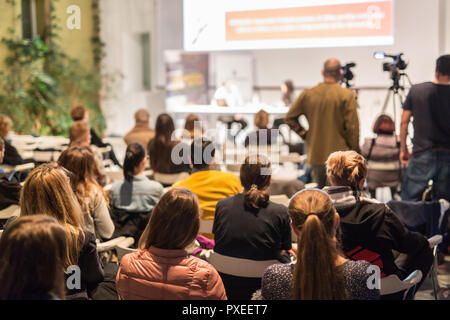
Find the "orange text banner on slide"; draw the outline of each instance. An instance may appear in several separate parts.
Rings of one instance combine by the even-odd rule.
[[[392,2],[375,1],[362,3],[331,5],[274,9],[226,12],[226,41],[245,40],[263,40],[286,39],[317,38],[392,36]]]

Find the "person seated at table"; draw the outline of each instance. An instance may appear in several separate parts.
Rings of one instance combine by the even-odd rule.
[[[73,189],[82,209],[84,217],[84,222],[86,229],[95,234],[99,240],[110,239],[114,231],[114,225],[110,215],[106,196],[104,191],[97,181],[100,175],[100,171],[96,164],[93,153],[86,147],[71,147],[62,152],[58,160],[58,164],[68,170],[71,174],[70,181]]]
[[[124,136],[124,140],[127,145],[131,143],[136,143],[136,142],[141,144],[147,148],[149,142],[155,135],[155,131],[150,128],[150,116],[147,110],[143,109],[140,109],[135,112],[134,116],[135,120],[135,127]]]
[[[269,119],[269,115],[265,110],[260,110],[255,114],[254,119],[254,124],[257,129],[256,131],[249,134],[245,139],[244,146],[254,145],[265,145],[269,146],[276,143],[277,135],[277,131],[268,128]]]
[[[185,248],[189,246],[195,239],[198,233],[200,223],[199,216],[200,209],[197,198],[192,192],[185,188],[173,188],[163,195],[153,210],[151,217],[139,242],[137,251],[124,255],[121,261],[116,283],[117,289],[120,299],[127,300],[226,300],[227,296],[221,279],[214,267],[204,260],[188,254]]]
[[[340,252],[338,241],[336,236],[340,218],[329,196],[324,192],[318,189],[307,189],[299,192],[291,199],[288,209],[292,223],[292,227],[298,238],[296,254],[296,263],[286,264],[275,264],[268,267],[265,271],[262,279],[261,290],[255,294],[254,299],[259,298],[266,300],[339,300],[349,299],[358,300],[379,300],[379,290],[375,288],[369,288],[370,278],[373,273],[368,269],[372,266],[366,261],[350,261]]]
[[[108,143],[104,143],[92,127],[90,127],[90,139],[89,144],[94,145],[99,148],[103,148],[110,147],[110,150],[108,154],[109,159],[111,159],[116,166],[122,167],[121,163],[118,160],[115,154],[112,146]],[[82,121],[88,124],[89,120],[89,115],[88,111],[85,107],[81,105],[77,105],[72,108],[70,112],[71,117],[73,121]]]
[[[8,136],[12,126],[12,121],[8,116],[4,115],[0,115],[0,136],[4,141],[4,146],[5,150],[4,153],[3,164],[14,166],[23,164],[24,162],[17,149],[13,146],[8,138]]]
[[[124,180],[119,180],[114,182],[110,191],[111,205],[116,216],[116,233],[118,236],[123,235],[129,235],[134,237],[137,243],[142,233],[154,207],[161,197],[164,191],[161,184],[146,177],[144,174],[145,167],[148,159],[145,149],[141,143],[130,143],[126,150],[123,168],[124,176]]]
[[[186,187],[197,195],[202,210],[201,219],[214,219],[214,215],[217,202],[221,199],[235,195],[241,192],[243,188],[238,178],[233,173],[211,170],[214,164],[215,148],[213,142],[202,138],[198,138],[193,141],[191,145],[190,155],[193,168],[192,172],[189,177],[184,180],[175,183],[172,187]]]
[[[399,159],[400,151],[400,143],[398,138],[395,134],[395,126],[394,122],[390,116],[383,114],[376,118],[373,128],[373,132],[377,136],[373,138],[366,138],[361,150],[361,154],[366,158],[369,163],[368,167],[367,182],[367,186],[372,198],[375,198],[377,188],[382,187],[390,187],[392,198],[397,194],[397,188],[401,180],[401,164]]]
[[[382,263],[382,272],[387,275],[396,274],[400,279],[404,279],[412,272],[420,269],[425,280],[433,261],[433,256],[427,240],[424,236],[416,232],[409,231],[396,215],[383,203],[379,203],[375,200],[366,198],[362,192],[367,173],[367,165],[364,157],[354,151],[338,151],[329,155],[326,164],[326,172],[331,186],[323,188],[330,196],[340,216],[342,233],[341,239],[344,252],[348,253],[358,247],[370,251],[379,255]],[[386,298],[401,299],[403,294],[399,293]],[[393,249],[401,254],[395,259]],[[420,286],[422,282],[417,285],[416,291]],[[413,289],[411,293],[413,295],[415,291]]]
[[[0,300],[59,300],[65,298],[64,264],[67,252],[67,236],[64,227],[54,218],[44,215],[23,216],[14,220],[3,233],[0,239]]]
[[[180,142],[172,137],[175,128],[173,120],[171,116],[165,113],[162,113],[157,118],[155,128],[155,137],[151,139],[148,146],[151,169],[156,173],[171,174],[185,172],[190,172],[191,169],[189,163],[183,161],[179,164],[175,163],[172,158],[172,151]],[[184,159],[187,155],[183,152],[189,148],[181,148],[179,156]]]
[[[271,182],[271,164],[267,157],[260,155],[247,156],[240,169],[240,181],[244,188],[243,192],[218,201],[216,207],[213,229],[215,243],[214,251],[225,256],[253,260],[271,260],[276,259],[285,263],[290,263],[290,256],[288,252],[291,248],[291,233],[290,220],[285,206],[270,201],[268,188]],[[261,287],[261,278],[244,278],[220,273],[229,299],[250,299],[253,292]]]

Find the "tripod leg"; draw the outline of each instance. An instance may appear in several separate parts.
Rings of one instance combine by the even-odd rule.
[[[385,113],[389,100],[390,95],[391,93],[391,89],[388,89],[385,99],[382,109],[381,113]]]

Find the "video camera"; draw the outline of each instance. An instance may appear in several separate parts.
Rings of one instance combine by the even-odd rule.
[[[348,89],[351,85],[349,83],[354,77],[354,75],[350,68],[352,68],[356,66],[356,63],[352,62],[351,62],[341,67],[342,71],[342,82],[346,83],[345,84]]]
[[[374,59],[379,59],[390,58],[394,60],[391,62],[387,62],[383,63],[383,71],[388,72],[390,72],[391,79],[395,81],[398,81],[401,75],[399,70],[404,70],[406,69],[408,64],[402,58],[403,53],[400,53],[396,55],[386,54],[383,52],[375,52],[374,55]]]

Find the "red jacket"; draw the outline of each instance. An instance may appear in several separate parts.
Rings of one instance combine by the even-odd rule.
[[[207,262],[193,256],[188,256],[185,250],[168,250],[151,247],[149,250],[140,250],[126,255],[122,258],[121,263],[116,280],[117,291],[120,298],[126,300],[139,300],[143,299],[162,300],[227,300],[226,293],[221,278],[215,269]]]

